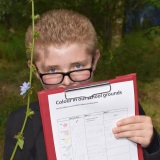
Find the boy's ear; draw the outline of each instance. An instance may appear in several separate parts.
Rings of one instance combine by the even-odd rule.
[[[29,68],[31,68],[31,66],[32,68],[31,63],[29,59],[27,63]],[[36,70],[34,72],[35,76],[39,79],[39,76]],[[32,65],[33,65],[33,64],[32,63]]]
[[[29,59],[27,63],[29,68],[31,67],[31,63]]]
[[[94,56],[93,63],[93,71],[96,69],[97,63],[100,57],[100,51],[98,50],[96,50],[96,52]]]

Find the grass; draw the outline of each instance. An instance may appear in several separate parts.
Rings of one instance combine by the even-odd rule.
[[[132,72],[137,72],[138,76],[139,100],[143,107],[147,115],[151,116],[155,127],[160,134],[160,104],[160,92],[159,90],[160,86],[159,55],[159,49],[160,39],[157,37],[151,40],[147,39],[140,33],[136,33],[130,35],[125,38],[121,46],[116,51],[107,53],[104,51],[102,55],[101,60],[98,65],[98,68],[95,74],[95,80],[100,80],[113,78],[118,75],[126,74]],[[12,111],[15,110],[25,104],[26,104],[26,100],[19,96],[19,92],[20,86],[24,81],[28,81],[29,77],[29,71],[27,67],[25,55],[24,38],[24,33],[18,32],[16,31],[13,33],[7,30],[2,26],[0,26],[0,87],[1,85],[0,92],[0,143],[0,159],[2,159],[3,151],[4,130],[8,114]],[[41,89],[39,81],[34,77],[33,79],[34,93],[33,91],[32,101],[38,98],[36,92]],[[141,62],[138,62],[138,58],[140,58]],[[112,57],[113,55],[113,59],[109,59]]]
[[[7,59],[9,61],[15,61],[24,59],[25,52],[23,51],[25,51],[24,40],[25,39],[24,36],[24,32],[17,31],[13,30],[7,30],[4,26],[0,25],[0,59]]]
[[[160,79],[157,79],[152,82],[148,83],[144,83],[140,82],[139,85],[139,98],[141,104],[142,104],[144,111],[145,109],[146,114],[152,117],[152,120],[155,127],[160,134],[160,105],[159,106],[160,102],[160,90],[159,92],[160,84]]]

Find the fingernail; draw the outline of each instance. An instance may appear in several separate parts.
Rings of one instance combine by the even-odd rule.
[[[121,126],[121,122],[119,120],[117,123],[117,126]]]
[[[113,133],[116,133],[116,128],[114,128],[112,129]]]
[[[114,134],[115,138],[118,138],[118,134]]]

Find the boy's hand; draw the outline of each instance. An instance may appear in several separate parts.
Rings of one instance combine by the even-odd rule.
[[[151,118],[147,116],[132,116],[121,120],[117,122],[117,126],[113,128],[113,132],[116,138],[127,138],[132,141],[136,143],[142,144],[140,145],[145,148],[149,146],[153,136],[153,127]]]

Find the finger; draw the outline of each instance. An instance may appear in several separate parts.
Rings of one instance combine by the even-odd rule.
[[[128,131],[141,130],[145,129],[146,128],[144,124],[142,123],[138,123],[136,124],[131,124],[118,127],[115,127],[112,129],[113,133],[118,133]]]
[[[146,135],[144,130],[137,130],[135,131],[128,131],[116,133],[114,134],[115,138],[126,138],[139,137],[145,137],[145,135]]]
[[[128,124],[139,123],[143,123],[144,122],[153,124],[152,123],[151,118],[147,116],[143,116],[142,115],[138,116],[132,116],[122,119],[121,120],[117,122],[117,126],[123,126]]]

